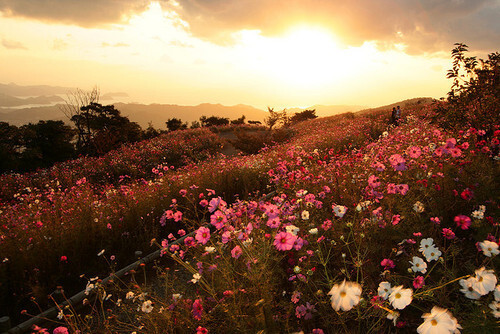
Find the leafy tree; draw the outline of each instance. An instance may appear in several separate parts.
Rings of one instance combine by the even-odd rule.
[[[173,118],[169,119],[168,119],[166,123],[167,129],[170,131],[182,130],[187,129],[188,124],[187,123],[183,123],[181,119]]]
[[[497,52],[489,54],[487,60],[479,59],[466,56],[468,49],[467,45],[460,43],[456,43],[455,47],[452,51],[453,66],[446,76],[454,80],[446,102],[438,105],[435,110],[435,114],[432,119],[445,128],[466,127],[473,127],[491,132],[493,124],[497,124],[500,113],[500,54]]]
[[[284,109],[280,112],[274,111],[274,108],[272,108],[268,107],[269,116],[265,119],[265,124],[270,127],[269,128],[271,131],[273,127],[280,125],[284,127],[290,125],[290,118],[287,113],[286,109]]]
[[[193,129],[199,128],[201,127],[201,123],[200,122],[195,120],[196,121],[192,121],[190,128]]]
[[[201,116],[200,118],[200,122],[203,128],[204,127],[217,126],[228,125],[229,123],[230,122],[228,118],[226,118],[215,116],[205,117],[207,116]]]
[[[148,124],[148,128],[144,131],[142,137],[145,139],[150,139],[158,136],[161,133],[156,129],[154,128],[152,122],[149,122]]]
[[[29,170],[42,167],[43,168],[52,166],[56,162],[64,161],[74,157],[75,150],[72,143],[75,133],[74,129],[67,125],[62,121],[57,121],[50,120],[46,121],[40,121],[36,124],[31,123],[20,128],[22,135],[22,141],[23,149],[21,159],[22,164],[20,167],[24,170]]]
[[[75,125],[79,132],[79,138],[83,138],[78,148],[81,153],[88,154],[95,154],[99,155],[117,148],[123,143],[139,141],[142,133],[140,126],[135,122],[131,122],[128,118],[121,115],[120,111],[116,109],[113,105],[104,106],[98,103],[91,103],[80,108],[81,112],[72,116],[71,120]]]
[[[311,109],[313,110],[303,110],[305,111],[295,113],[290,119],[291,124],[292,123],[296,123],[304,121],[309,119],[313,119],[317,118],[316,112],[315,109]]]
[[[15,170],[18,168],[19,162],[21,142],[21,135],[20,131],[17,127],[10,124],[6,122],[0,122],[0,173],[11,170]]]
[[[241,116],[241,117],[235,120],[231,120],[231,124],[236,125],[241,125],[245,123],[246,116],[244,115]]]

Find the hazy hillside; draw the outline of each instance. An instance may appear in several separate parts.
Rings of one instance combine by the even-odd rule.
[[[418,97],[420,98],[416,98],[408,99],[403,101],[397,102],[387,105],[374,108],[370,108],[361,110],[358,112],[361,114],[367,114],[377,112],[392,110],[393,106],[394,107],[400,106],[403,110],[408,108],[417,106],[421,105],[423,106],[431,103],[435,101],[435,99],[434,98],[426,97]]]
[[[40,104],[51,105],[59,102],[63,102],[62,98],[56,95],[52,95],[48,96],[44,95],[40,96],[24,98],[21,98],[1,93],[0,94],[0,107],[12,107],[30,105]]]
[[[360,110],[366,109],[366,106],[346,105],[316,105],[306,108],[293,108],[287,109],[291,114],[302,111],[307,109],[311,110],[312,109],[316,110],[316,114],[320,117],[324,117],[347,112],[356,112]]]
[[[143,127],[147,127],[150,120],[156,128],[164,128],[166,120],[170,118],[180,118],[181,120],[191,122],[197,120],[203,115],[208,116],[215,115],[221,117],[226,117],[232,119],[236,119],[245,114],[247,120],[256,120],[263,121],[268,112],[246,105],[225,106],[220,104],[205,103],[195,106],[183,106],[172,104],[132,104],[116,103],[115,107],[122,112],[123,115],[128,116],[131,121],[136,121]]]
[[[57,86],[41,85],[23,86],[12,83],[8,84],[0,84],[0,94],[4,94],[12,96],[19,97],[38,96],[47,95],[66,94],[69,92],[74,90],[75,88]]]

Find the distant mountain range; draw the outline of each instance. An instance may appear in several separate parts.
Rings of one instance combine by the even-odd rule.
[[[74,89],[66,87],[40,85],[36,86],[23,86],[12,84],[0,84],[0,120],[17,126],[30,123],[35,123],[41,120],[62,120],[70,124],[68,119],[61,110],[64,100],[60,95],[71,93]],[[269,111],[260,109],[247,105],[240,104],[232,106],[226,106],[219,104],[204,103],[194,106],[185,106],[173,104],[146,104],[117,102],[113,105],[124,115],[144,128],[151,122],[155,128],[165,129],[165,122],[171,118],[177,118],[190,123],[198,119],[202,116],[215,116],[228,118],[233,120],[245,115],[247,120],[262,121],[267,117]],[[400,105],[404,108],[410,105],[431,103],[433,98],[415,98],[376,108],[368,108],[361,106],[339,105],[316,105],[306,108],[292,108],[286,109],[290,115],[308,109],[315,109],[318,116],[323,117],[348,112],[369,112],[390,110],[393,106]],[[104,105],[108,101],[128,97],[128,93],[117,92],[102,94],[100,100]]]
[[[0,120],[17,126],[29,123],[35,123],[41,120],[62,120],[69,123],[69,121],[60,108],[64,101],[64,97],[75,90],[74,88],[57,86],[40,85],[32,86],[23,86],[11,83],[9,84],[0,84]],[[268,114],[267,110],[260,109],[247,105],[240,104],[232,106],[226,106],[219,104],[204,103],[194,106],[184,106],[173,104],[146,104],[114,102],[114,106],[132,121],[138,122],[145,129],[151,121],[155,128],[165,128],[165,122],[170,118],[178,118],[185,122],[191,123],[203,116],[215,116],[228,118],[233,120],[245,115],[246,120],[263,121]],[[287,109],[290,114],[308,109],[315,109],[318,116],[326,116],[350,111],[354,112],[364,108],[360,106],[330,106],[316,105],[309,108],[293,108]],[[106,101],[114,101],[130,97],[127,93],[119,92],[101,94],[100,102],[106,105]]]

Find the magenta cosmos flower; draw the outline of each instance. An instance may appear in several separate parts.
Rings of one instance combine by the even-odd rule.
[[[210,230],[206,227],[201,227],[197,230],[195,238],[198,242],[199,243],[205,245],[208,241],[210,238]]]
[[[295,241],[297,237],[293,234],[288,232],[279,232],[275,237],[274,244],[277,249],[281,251],[286,251],[291,250],[294,245]]]

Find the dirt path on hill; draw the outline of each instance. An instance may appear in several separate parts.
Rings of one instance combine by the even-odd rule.
[[[232,145],[231,140],[236,140],[237,138],[234,132],[222,132],[217,134],[223,139],[224,143],[224,145],[221,151],[221,153],[225,155],[225,156],[232,157],[237,155],[242,152],[241,150],[237,149]]]

